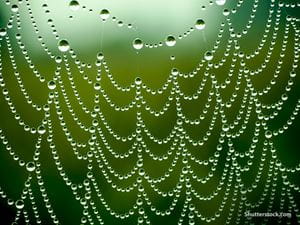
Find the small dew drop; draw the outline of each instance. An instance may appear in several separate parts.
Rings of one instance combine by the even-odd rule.
[[[48,82],[48,87],[50,90],[54,90],[56,88],[56,84],[55,81],[52,80]]]
[[[55,62],[59,64],[62,62],[62,58],[60,56],[56,56],[55,58]]]
[[[65,52],[69,51],[70,47],[68,41],[66,40],[60,40],[58,44],[58,48],[61,52]]]
[[[78,1],[74,0],[72,0],[71,2],[70,0],[69,7],[70,9],[74,11],[77,11],[80,7],[80,5]]]
[[[173,55],[171,56],[170,57],[170,58],[172,61],[176,59],[177,58]]]
[[[19,201],[18,199],[15,203],[16,208],[20,210],[24,208],[24,201],[19,199]]]
[[[137,38],[133,41],[133,47],[138,50],[142,49],[144,45],[141,39]]]
[[[28,172],[33,172],[35,169],[35,163],[31,161],[32,162],[28,162],[26,165],[26,168]]]
[[[203,30],[205,27],[205,21],[202,19],[198,19],[195,24],[195,28],[199,30]]]
[[[166,38],[165,42],[167,46],[171,47],[175,45],[176,44],[176,40],[174,36],[170,35]]]
[[[226,16],[227,16],[231,13],[230,12],[228,9],[224,9],[223,11],[223,15]]]
[[[110,16],[110,12],[106,9],[102,9],[100,12],[100,18],[104,21],[106,21]]]
[[[205,60],[210,61],[213,59],[213,55],[212,52],[208,51],[205,53],[204,59],[205,57]]]
[[[0,28],[0,36],[2,36],[2,37],[6,35],[7,33],[6,29],[4,28]]]

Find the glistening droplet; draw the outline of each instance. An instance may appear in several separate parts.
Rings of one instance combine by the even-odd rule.
[[[198,19],[195,24],[195,28],[199,30],[203,30],[205,27],[205,21],[202,19]]]
[[[58,48],[61,52],[65,52],[69,51],[70,47],[68,41],[63,39],[64,40],[60,40],[58,44]]]
[[[143,47],[143,43],[141,39],[137,38],[133,41],[133,47],[138,50],[142,49]]]
[[[171,47],[175,45],[176,44],[176,40],[174,36],[170,35],[166,38],[165,42],[167,46]]]

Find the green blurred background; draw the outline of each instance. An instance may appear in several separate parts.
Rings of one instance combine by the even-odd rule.
[[[82,61],[94,64],[97,53],[102,52],[114,78],[121,86],[129,86],[138,75],[146,85],[154,89],[160,88],[166,81],[172,68],[177,68],[184,73],[190,73],[202,59],[205,52],[213,48],[221,23],[225,21],[222,11],[226,8],[233,9],[237,1],[229,1],[223,6],[211,5],[205,10],[200,9],[204,5],[209,6],[209,1],[185,0],[167,0],[163,1],[129,0],[79,1],[81,8],[76,11],[69,10],[68,1],[53,0],[49,1],[38,0],[30,2],[35,20],[47,47],[57,55],[61,55],[57,48],[57,41],[46,21],[51,17],[61,38],[66,39]],[[44,105],[48,97],[47,82],[41,83],[33,74],[16,43],[15,35],[19,32],[33,63],[48,82],[54,75],[55,63],[42,49],[29,19],[28,13],[24,2],[18,5],[21,16],[22,28],[20,32],[14,27],[8,31],[19,71],[25,86],[34,103]],[[71,192],[59,175],[47,143],[44,136],[42,143],[40,162],[44,181],[51,202],[61,224],[78,224],[82,215],[82,208],[79,202],[75,200]],[[14,151],[27,162],[32,160],[37,134],[33,135],[27,132],[14,120],[1,91],[0,98],[1,116],[0,125]],[[1,46],[1,54],[4,78],[7,88],[17,110],[25,122],[30,126],[37,127],[43,118],[43,113],[35,110],[27,104],[17,84],[8,55],[7,46],[2,39]],[[86,179],[87,163],[76,159],[62,131],[53,107],[51,109],[55,141],[58,153],[69,178],[77,184]],[[1,144],[0,158],[1,186],[11,199],[18,199],[28,175],[25,168],[18,165]],[[289,129],[283,134],[272,139],[283,164],[290,168],[299,164],[299,117]],[[270,1],[259,1],[258,8],[252,27],[240,41],[241,49],[246,55],[255,51],[262,37],[266,25]],[[124,113],[116,112],[101,99],[101,108],[105,117],[115,132],[125,137],[134,131],[136,120],[136,109]],[[108,205],[117,212],[126,212],[135,203],[137,191],[127,194],[119,194],[108,185],[99,169],[97,180]],[[294,33],[290,32],[287,51],[277,83],[268,94],[259,98],[265,103],[272,103],[280,99],[289,78],[293,56]],[[283,9],[277,43],[266,72],[251,79],[259,91],[269,83],[280,54],[286,15],[299,15],[299,9]],[[175,104],[164,115],[157,118],[142,110],[142,114],[146,125],[155,136],[162,138],[169,134],[176,121]],[[175,47],[144,48],[137,53],[132,46],[132,41],[136,38],[140,38],[146,43],[157,43],[164,40],[169,35],[178,36],[193,27],[197,18],[204,18],[207,27],[202,31],[196,30],[181,40],[177,40]],[[299,75],[294,80],[293,90],[289,94],[289,98],[276,120],[267,122],[271,129],[279,128],[284,124],[291,114],[299,98]],[[188,146],[193,155],[202,160],[207,159],[214,154],[221,129],[221,122],[218,116],[213,133],[208,142],[200,147]],[[79,75],[78,69],[71,63],[74,80],[84,104],[92,110],[95,91]],[[206,103],[211,83],[210,78],[200,99],[192,101],[182,101],[184,113],[190,118],[197,118]],[[114,102],[120,105],[127,105],[134,97],[134,91],[124,93],[116,90],[106,76],[102,76],[102,86]],[[234,14],[230,15],[234,28],[240,33],[249,19],[254,1],[249,0]],[[223,172],[225,158],[223,153],[214,178],[205,185],[194,182],[195,189],[204,194],[214,191]],[[180,214],[185,195],[181,194],[179,203],[171,217],[156,217],[149,209],[145,208],[153,224],[176,224]],[[87,142],[89,135],[78,127],[67,110],[66,105],[62,104],[65,120],[74,138],[80,142]],[[256,116],[254,112],[246,132],[233,143],[240,152],[248,150],[253,135]],[[163,163],[154,161],[144,154],[146,172],[155,177],[161,176],[170,165],[172,158]],[[213,215],[222,200],[224,189],[214,201],[194,201],[199,211],[205,215]],[[137,155],[133,155],[127,159],[114,159],[105,151],[114,169],[125,174],[134,166]],[[187,94],[194,94],[203,76],[203,68],[195,78],[178,78],[182,90]],[[83,122],[91,125],[92,118],[84,114],[72,92],[64,70],[62,75],[73,108]],[[117,220],[108,214],[98,200],[94,200],[106,224],[136,224],[137,219],[136,215],[126,220]],[[51,219],[48,215],[38,189],[35,178],[33,178],[33,188],[43,224],[51,224]],[[209,110],[208,117],[200,126],[185,126],[189,134],[197,139],[203,136],[210,122],[213,110]],[[143,181],[146,191],[155,205],[162,210],[168,207],[173,198],[161,198]],[[6,200],[1,200],[1,209],[0,216],[1,224],[11,224],[16,208],[7,205]],[[162,95],[153,96],[143,92],[145,98],[154,109],[160,110],[169,95],[169,90]],[[159,186],[167,191],[176,185],[182,166],[180,161],[173,175]],[[0,1],[0,28],[5,26],[11,13],[10,6]],[[270,37],[261,54],[248,62],[248,66],[253,69],[257,68],[262,62],[270,45]],[[220,48],[214,56],[214,62],[218,62],[223,56],[225,45],[230,37],[226,24]],[[120,143],[105,132],[109,142],[118,152],[126,152],[132,143]],[[227,77],[230,60],[223,67],[212,70],[219,82],[224,81]],[[154,153],[162,155],[167,151],[169,145],[158,146],[147,139],[148,146]],[[249,172],[243,175],[243,182],[251,184],[257,172],[257,164],[254,163]],[[100,22],[99,11],[104,8],[108,8],[112,15],[106,23]],[[241,97],[226,114],[230,118],[234,118],[240,107]],[[210,168],[190,165],[201,176],[206,176]],[[225,207],[224,213],[214,224],[223,224],[229,211],[229,207]],[[222,94],[225,99],[233,93],[234,85],[230,85]],[[291,182],[299,185],[299,174],[289,174]],[[96,76],[96,69],[94,65],[87,73],[94,81]],[[123,188],[132,183],[133,179],[127,181],[114,181]],[[114,16],[125,23],[121,28],[111,18]],[[42,6],[44,2],[48,4],[51,14],[46,13]],[[254,201],[259,197],[261,193],[257,192],[248,197]],[[261,143],[256,150],[259,158],[262,150]],[[244,81],[238,94],[243,97]],[[127,29],[127,23],[132,23],[135,29]],[[265,179],[261,179],[260,190],[264,186]],[[82,148],[79,152],[86,153],[88,148]],[[294,196],[298,201],[300,195],[295,192]],[[282,186],[282,180],[278,178],[278,186]],[[275,201],[274,211],[278,208]],[[175,56],[175,60],[171,60],[170,56]],[[195,224],[202,224],[199,219]],[[264,204],[260,210],[264,212]],[[29,216],[33,216],[29,209]]]

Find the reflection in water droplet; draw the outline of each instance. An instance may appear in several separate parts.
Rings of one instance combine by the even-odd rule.
[[[103,60],[104,58],[104,56],[102,52],[99,52],[97,55],[97,59],[99,60]]]
[[[140,77],[136,77],[135,82],[136,85],[141,85],[142,81]]]
[[[133,41],[133,47],[138,50],[142,49],[143,47],[143,43],[141,39],[137,38]]]
[[[176,44],[176,40],[174,36],[170,35],[166,38],[165,42],[167,46],[171,47],[175,45]]]
[[[54,90],[56,88],[56,84],[55,81],[52,80],[48,82],[48,87],[50,90]]]
[[[35,163],[31,161],[32,162],[28,162],[26,165],[26,168],[28,172],[33,172],[35,169]]]
[[[205,57],[205,60],[210,61],[213,59],[213,55],[212,52],[208,51],[205,53],[204,59]]]
[[[201,19],[198,19],[195,24],[195,28],[199,30],[203,30],[205,27],[205,21]]]
[[[58,44],[58,48],[61,52],[65,52],[69,51],[70,47],[68,41],[66,40],[60,40]]]
[[[272,132],[268,130],[265,132],[265,136],[268,140],[269,139],[272,137]]]
[[[14,5],[11,6],[11,11],[14,12],[18,12],[19,8],[18,6],[14,4]]]
[[[15,203],[16,208],[19,209],[23,209],[24,207],[24,201],[20,199],[21,200],[17,200]]]
[[[2,36],[2,37],[6,35],[7,33],[6,29],[4,28],[0,28],[0,36]]]
[[[74,11],[77,11],[80,7],[80,5],[78,1],[74,0],[72,0],[71,2],[70,0],[69,7],[70,9]]]
[[[102,9],[100,12],[100,17],[103,21],[107,20],[110,16],[110,12],[106,9]]]

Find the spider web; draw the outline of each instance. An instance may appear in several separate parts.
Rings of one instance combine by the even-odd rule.
[[[268,16],[258,46],[253,53],[247,53],[248,44],[244,41],[252,28],[262,2],[258,0],[252,1],[251,12],[246,25],[241,29],[235,28],[234,17],[246,3],[242,0],[234,2],[235,6],[227,8],[227,1],[208,2],[201,9],[206,10],[216,5],[222,9],[224,20],[220,25],[216,40],[211,49],[202,53],[201,58],[191,71],[185,73],[178,68],[172,66],[164,83],[156,89],[146,84],[141,74],[126,86],[118,83],[118,75],[114,74],[105,53],[99,52],[94,58],[94,63],[85,62],[72,47],[70,42],[59,35],[55,20],[48,19],[47,24],[57,43],[56,50],[48,46],[37,22],[29,0],[15,2],[6,1],[6,7],[12,11],[5,26],[0,31],[0,66],[1,106],[5,110],[0,131],[0,137],[3,144],[2,171],[5,166],[0,194],[6,205],[14,210],[13,224],[63,224],[76,218],[76,222],[82,224],[115,224],[119,223],[158,224],[162,221],[168,224],[200,224],[204,223],[239,224],[249,224],[255,222],[255,216],[244,216],[253,212],[279,213],[286,212],[290,215],[275,216],[278,223],[300,222],[298,202],[299,186],[293,177],[300,171],[300,162],[295,166],[287,166],[280,158],[280,149],[276,148],[275,140],[289,130],[295,123],[300,107],[295,85],[299,58],[299,18],[288,13],[299,9],[299,3],[266,1]],[[149,43],[137,37],[131,47],[139,58],[145,49],[150,51],[166,47],[176,48],[179,43],[185,42],[199,30],[205,30],[202,21],[198,21],[182,34],[168,36],[165,40]],[[27,15],[34,30],[32,41],[39,43],[38,49],[47,54],[47,63],[54,65],[54,71],[39,69],[23,39],[23,13]],[[130,31],[136,32],[136,25],[119,20],[110,12],[101,10],[102,28],[110,21],[118,27],[125,27]],[[23,187],[12,189],[6,176],[13,176],[14,172],[7,169],[17,166],[22,172],[12,184]],[[88,13],[94,10],[71,0],[71,10],[84,10]],[[22,147],[23,141],[16,141],[18,137],[33,142],[33,151]],[[51,18],[50,1],[42,3],[43,12]],[[107,30],[100,35],[101,49],[105,44]],[[262,220],[265,224],[272,220],[272,216],[265,216]],[[33,76],[33,83],[26,82],[27,76]],[[28,106],[36,112],[31,114],[26,111]],[[63,203],[64,194],[71,200]],[[172,64],[177,56],[172,55],[170,60]],[[15,149],[15,141],[22,149]],[[152,98],[161,98],[153,104]],[[281,114],[288,115],[283,122]],[[38,96],[36,103],[31,95]],[[6,118],[13,119],[14,122],[7,122]],[[206,35],[202,40],[207,44]],[[16,130],[21,127],[22,133]]]

